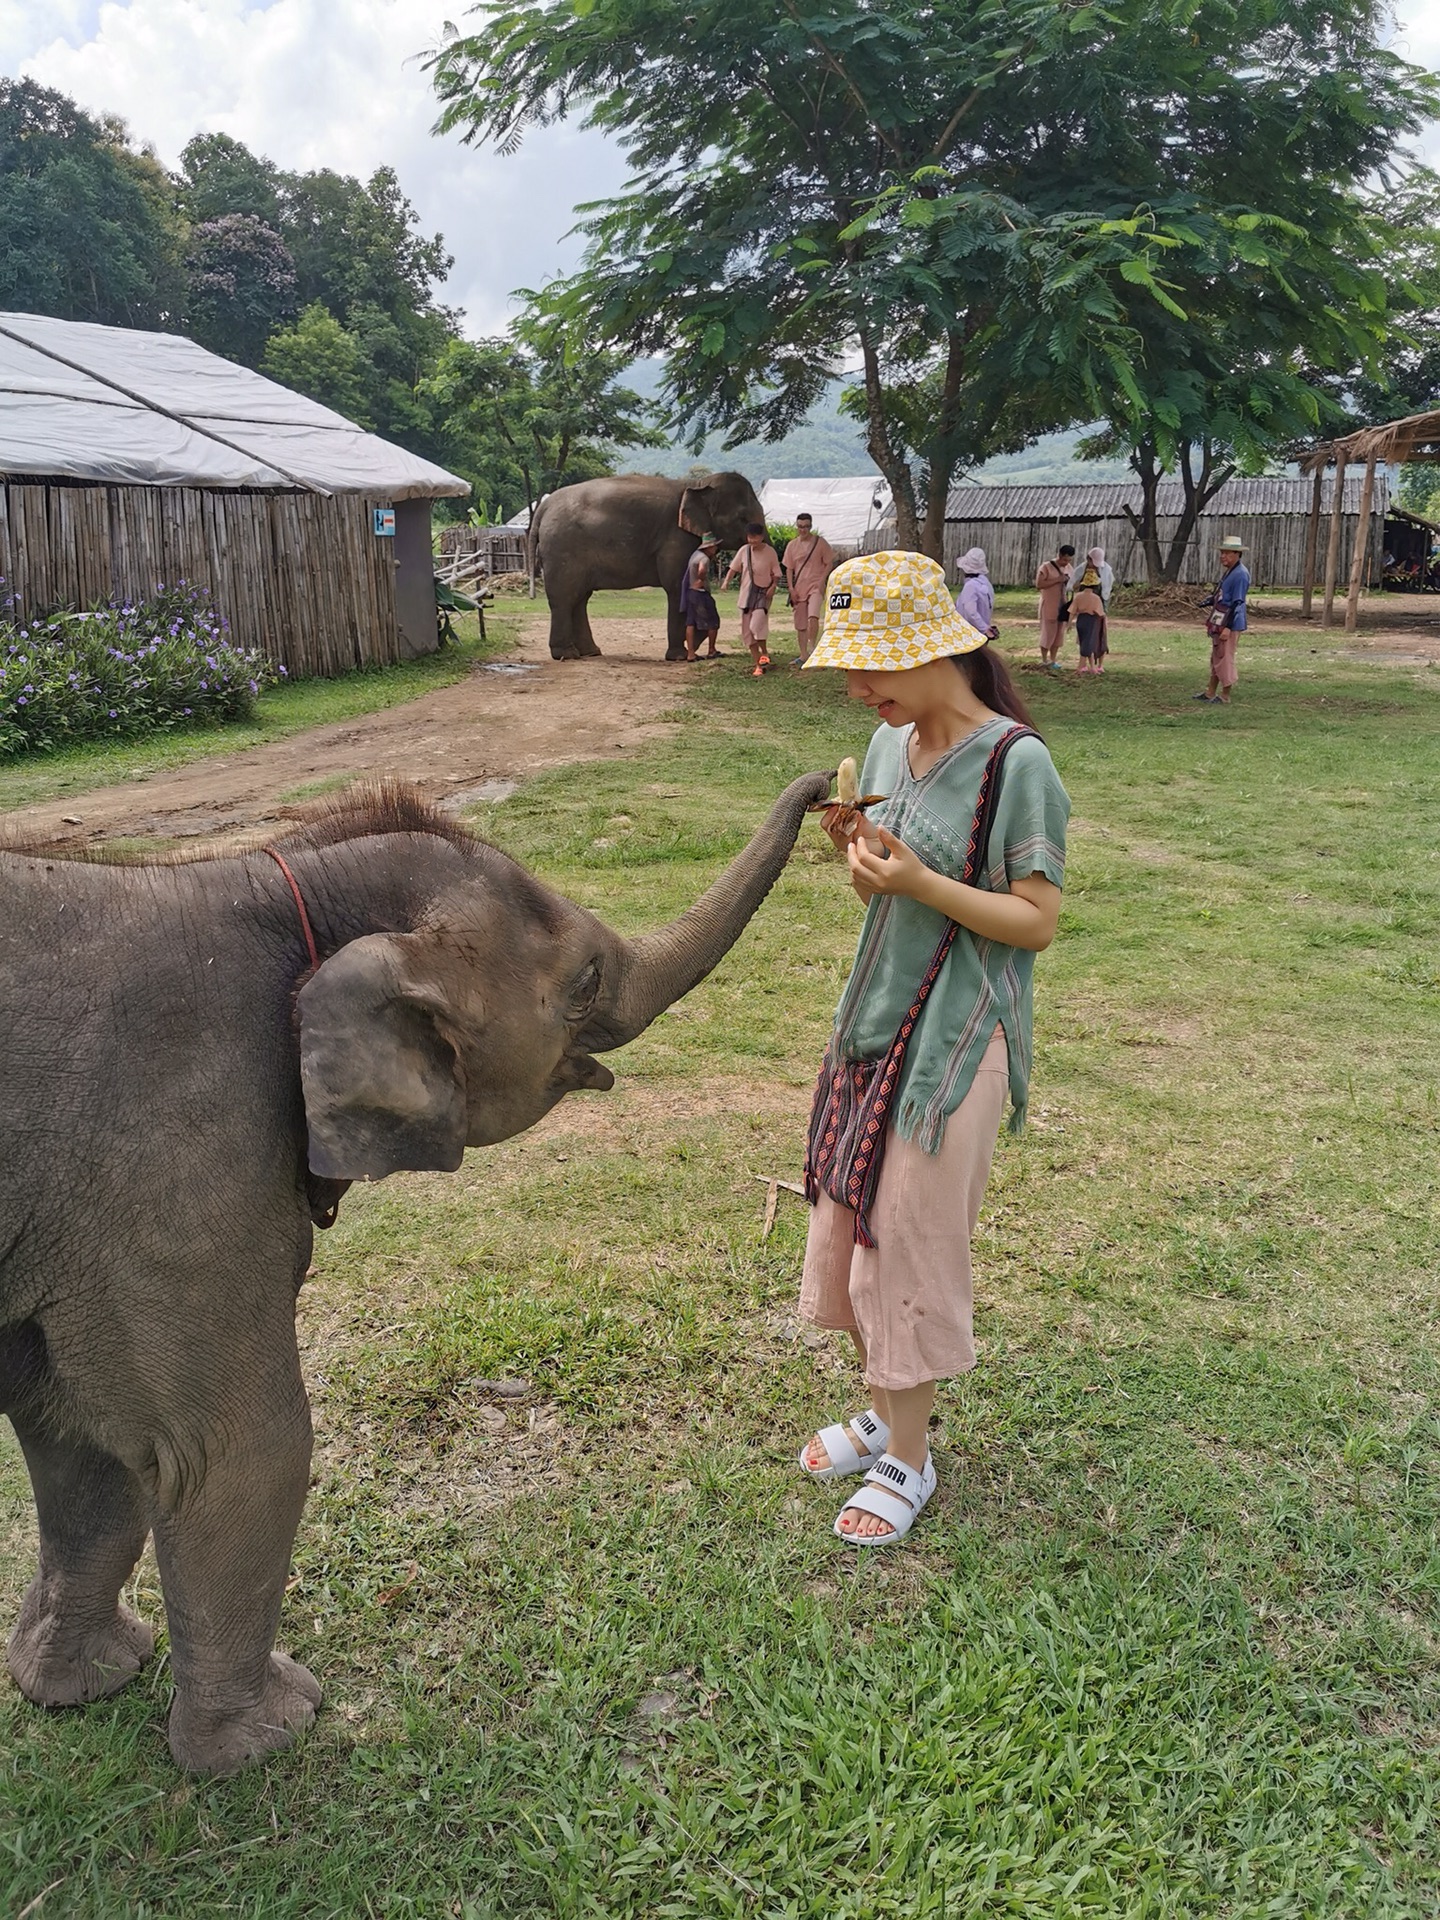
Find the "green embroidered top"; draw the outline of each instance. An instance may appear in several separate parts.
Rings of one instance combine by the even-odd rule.
[[[1024,1125],[1033,1050],[1032,982],[1035,953],[975,937],[960,929],[911,1038],[892,1115],[899,1132],[932,1153],[939,1149],[948,1117],[962,1103],[998,1021],[1007,1036],[1013,1131]],[[869,820],[890,830],[934,870],[961,881],[984,761],[1009,721],[996,717],[962,740],[918,779],[910,771],[908,751],[913,729],[881,726],[871,740],[862,775],[862,791],[889,796],[866,811]],[[877,895],[868,903],[854,968],[837,1010],[835,1032],[841,1056],[855,1061],[882,1058],[902,1023],[947,923],[944,915],[907,897]],[[988,853],[988,868],[976,883],[997,892],[1034,873],[1062,886],[1069,799],[1043,742],[1025,738],[1007,755]]]

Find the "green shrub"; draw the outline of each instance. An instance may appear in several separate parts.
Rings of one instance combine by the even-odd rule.
[[[100,737],[120,737],[247,718],[261,688],[283,673],[256,651],[236,646],[204,589],[181,583],[137,604],[101,605],[83,613],[61,611],[23,623],[0,615],[0,758]]]

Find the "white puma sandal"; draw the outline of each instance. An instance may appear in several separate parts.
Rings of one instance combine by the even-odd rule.
[[[814,1437],[826,1451],[829,1464],[822,1468],[812,1467],[805,1458],[811,1442],[807,1442],[799,1453],[799,1464],[808,1477],[819,1482],[867,1471],[882,1457],[889,1437],[889,1428],[872,1409],[855,1415],[849,1422],[820,1429]],[[859,1451],[849,1436],[847,1427],[867,1443],[866,1451]]]
[[[867,1475],[862,1487],[848,1499],[834,1525],[834,1533],[848,1545],[867,1547],[895,1544],[906,1536],[936,1488],[936,1475],[932,1457],[928,1454],[923,1474],[887,1451]],[[857,1535],[841,1529],[840,1520],[847,1511],[867,1513],[887,1523],[894,1530],[886,1534]]]

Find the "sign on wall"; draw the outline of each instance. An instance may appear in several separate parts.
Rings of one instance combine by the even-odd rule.
[[[378,537],[395,537],[395,510],[391,507],[374,507],[373,512],[373,532]]]

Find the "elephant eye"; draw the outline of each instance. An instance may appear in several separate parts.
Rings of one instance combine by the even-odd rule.
[[[599,993],[602,976],[599,961],[591,959],[575,980],[570,988],[568,1012],[571,1022],[583,1020],[592,1010]]]

